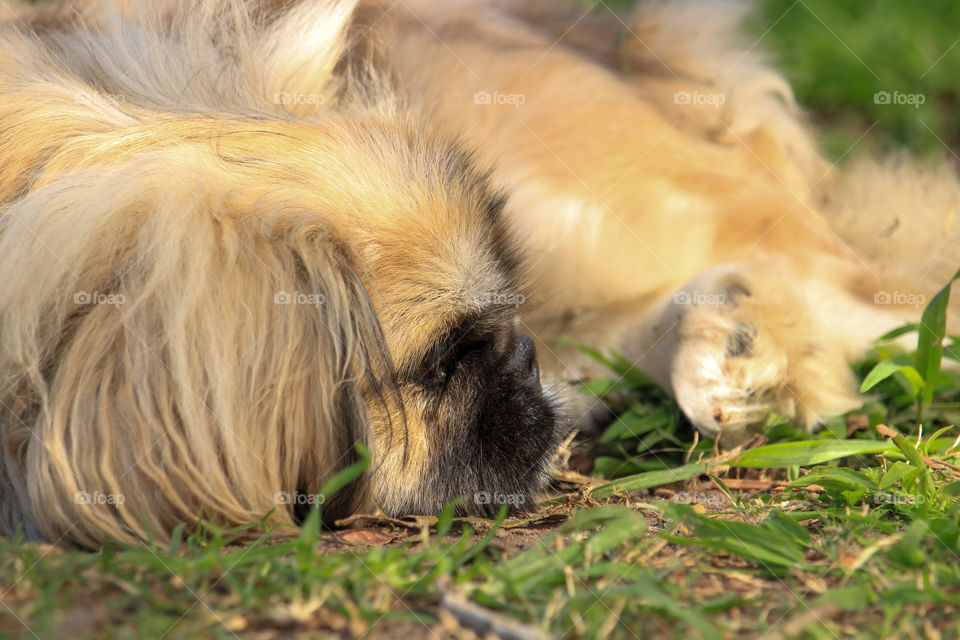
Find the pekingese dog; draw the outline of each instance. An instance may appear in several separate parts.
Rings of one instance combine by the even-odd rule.
[[[299,521],[329,477],[358,458],[358,441],[373,450],[369,472],[323,504],[326,518],[378,507],[391,514],[432,513],[459,497],[465,512],[491,514],[503,503],[527,505],[544,485],[571,424],[588,425],[596,411],[567,388],[591,371],[571,343],[619,350],[673,394],[697,430],[730,442],[743,438],[773,410],[810,427],[860,403],[848,364],[885,330],[912,316],[957,259],[952,228],[931,238],[909,237],[894,222],[906,214],[947,224],[959,192],[950,167],[876,161],[836,175],[819,155],[784,81],[736,37],[743,8],[730,2],[643,2],[629,17],[550,2],[518,0],[259,0],[131,1],[71,0],[34,7],[6,3],[0,51],[0,532],[93,548],[107,539],[166,541],[176,526],[203,518],[220,525]]]

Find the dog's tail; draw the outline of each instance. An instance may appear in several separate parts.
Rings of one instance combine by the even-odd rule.
[[[937,288],[949,280],[960,267],[960,220],[955,220],[960,202],[960,186],[955,163],[945,159],[917,159],[904,154],[880,159],[862,158],[837,171],[828,190],[824,213],[833,228],[859,256],[890,281],[909,283],[919,291],[899,293],[905,295],[916,294]]]

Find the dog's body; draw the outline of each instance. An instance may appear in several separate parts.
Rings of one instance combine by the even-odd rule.
[[[838,414],[861,404],[848,364],[885,331],[919,317],[920,303],[951,277],[960,261],[960,235],[949,227],[960,193],[950,164],[920,168],[904,161],[863,162],[838,172],[819,156],[786,84],[739,35],[745,7],[731,2],[644,2],[628,17],[534,2],[478,2],[455,6],[424,0],[391,10],[378,24],[399,90],[440,130],[459,134],[495,166],[494,181],[511,194],[505,210],[524,241],[536,299],[525,307],[524,322],[539,343],[545,369],[567,380],[583,378],[591,366],[575,345],[618,350],[674,394],[687,416],[704,434],[738,440],[772,410],[812,428],[826,415]],[[569,347],[555,344],[557,337],[571,338]]]
[[[33,536],[95,546],[105,538],[165,537],[175,524],[201,512],[221,524],[240,524],[264,515],[277,492],[316,492],[359,439],[375,446],[373,477],[329,506],[334,513],[379,506],[390,512],[435,510],[445,501],[478,490],[525,496],[539,487],[565,429],[550,389],[583,376],[589,364],[555,338],[619,351],[665,386],[701,432],[737,439],[772,410],[810,426],[859,402],[848,365],[877,335],[919,313],[916,305],[884,305],[883,291],[929,295],[951,266],[951,237],[908,239],[883,231],[901,214],[947,223],[958,190],[949,170],[867,165],[850,175],[832,176],[797,116],[787,85],[734,39],[741,9],[729,3],[646,3],[626,20],[518,0],[374,2],[204,2],[181,14],[174,2],[104,11],[94,1],[15,11],[0,40],[0,393],[4,450],[0,530],[24,524]],[[517,311],[522,328],[536,339],[549,387],[530,386],[531,354],[514,329]],[[322,314],[303,305],[275,306],[276,293],[322,295]],[[74,505],[77,491],[125,496],[123,505]],[[77,292],[122,296],[121,305],[75,305]],[[591,407],[571,399],[567,413],[584,420]],[[293,521],[296,509],[281,506],[274,519]],[[518,264],[510,232],[522,245],[523,264]]]
[[[948,228],[960,191],[949,166],[922,170],[900,163],[866,163],[840,175],[821,158],[786,85],[738,35],[743,7],[731,2],[643,2],[623,23],[609,12],[573,8],[566,17],[556,3],[482,2],[453,7],[428,0],[392,10],[394,30],[379,23],[399,89],[442,131],[457,132],[496,166],[494,180],[511,194],[506,211],[525,242],[536,298],[525,309],[524,322],[537,337],[545,368],[567,379],[581,379],[590,366],[575,345],[618,350],[675,395],[686,414],[705,435],[725,434],[734,441],[772,410],[813,428],[823,416],[841,413],[862,403],[847,365],[887,330],[919,316],[918,304],[951,276],[958,263],[958,234]],[[556,346],[557,337],[568,337],[572,346]]]

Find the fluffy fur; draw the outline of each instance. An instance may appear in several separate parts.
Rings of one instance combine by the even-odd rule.
[[[332,474],[355,458],[354,443],[365,442],[375,451],[373,471],[323,505],[328,518],[377,505],[392,513],[435,511],[454,497],[467,496],[466,511],[485,512],[500,505],[472,500],[479,493],[511,495],[519,503],[542,484],[565,428],[540,386],[530,342],[515,333],[517,259],[500,215],[502,200],[458,143],[423,133],[380,88],[364,61],[339,69],[353,3],[304,3],[283,14],[258,14],[230,1],[195,3],[181,14],[163,6],[89,9],[81,26],[61,7],[6,26],[0,44],[0,119],[3,129],[0,168],[0,398],[3,451],[0,497],[3,531],[24,525],[28,536],[95,547],[105,539],[164,541],[177,524],[205,518],[223,526],[261,520],[295,522],[305,502],[276,496],[314,496]],[[311,115],[298,114],[273,96],[283,90],[316,96]]]
[[[276,504],[278,492],[313,494],[367,442],[375,451],[373,471],[324,507],[329,516],[378,506],[391,513],[434,511],[448,499],[489,493],[526,497],[542,485],[566,428],[556,403],[557,389],[592,372],[586,358],[556,338],[620,351],[672,392],[693,424],[706,435],[738,441],[774,410],[810,427],[860,402],[848,364],[881,332],[920,313],[913,300],[931,293],[956,262],[952,210],[958,190],[952,169],[881,160],[837,173],[820,157],[784,80],[738,38],[744,6],[727,0],[644,2],[626,18],[538,0],[294,1],[105,2],[87,0],[29,9],[10,6],[0,38],[0,416],[0,531],[24,526],[31,537],[94,547],[107,538],[164,540],[175,526],[203,515],[224,526],[258,520],[297,521],[297,504]],[[908,214],[942,222],[946,235],[904,237]],[[594,420],[597,407],[572,394],[566,412],[583,425]],[[123,494],[123,504],[77,504],[77,493]],[[549,385],[541,389],[531,348],[519,331],[534,335]],[[308,304],[276,304],[283,293]]]

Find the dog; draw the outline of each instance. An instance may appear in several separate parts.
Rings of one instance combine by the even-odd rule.
[[[389,514],[432,513],[458,497],[464,512],[492,515],[498,495],[526,505],[544,485],[570,427],[590,428],[600,414],[595,403],[571,391],[593,368],[575,344],[618,351],[672,394],[696,430],[727,443],[742,441],[773,411],[809,428],[862,402],[849,366],[883,332],[919,315],[918,300],[936,290],[957,262],[956,234],[948,225],[959,191],[951,166],[882,159],[837,171],[822,158],[785,81],[738,38],[744,7],[733,2],[643,2],[627,17],[544,1],[210,0],[158,3],[71,0],[35,7],[8,5],[0,43],[0,415],[0,532],[92,548],[108,540],[165,542],[179,524],[297,523],[333,473],[358,459],[357,441],[373,449],[370,471],[323,503],[325,518],[379,507]]]

